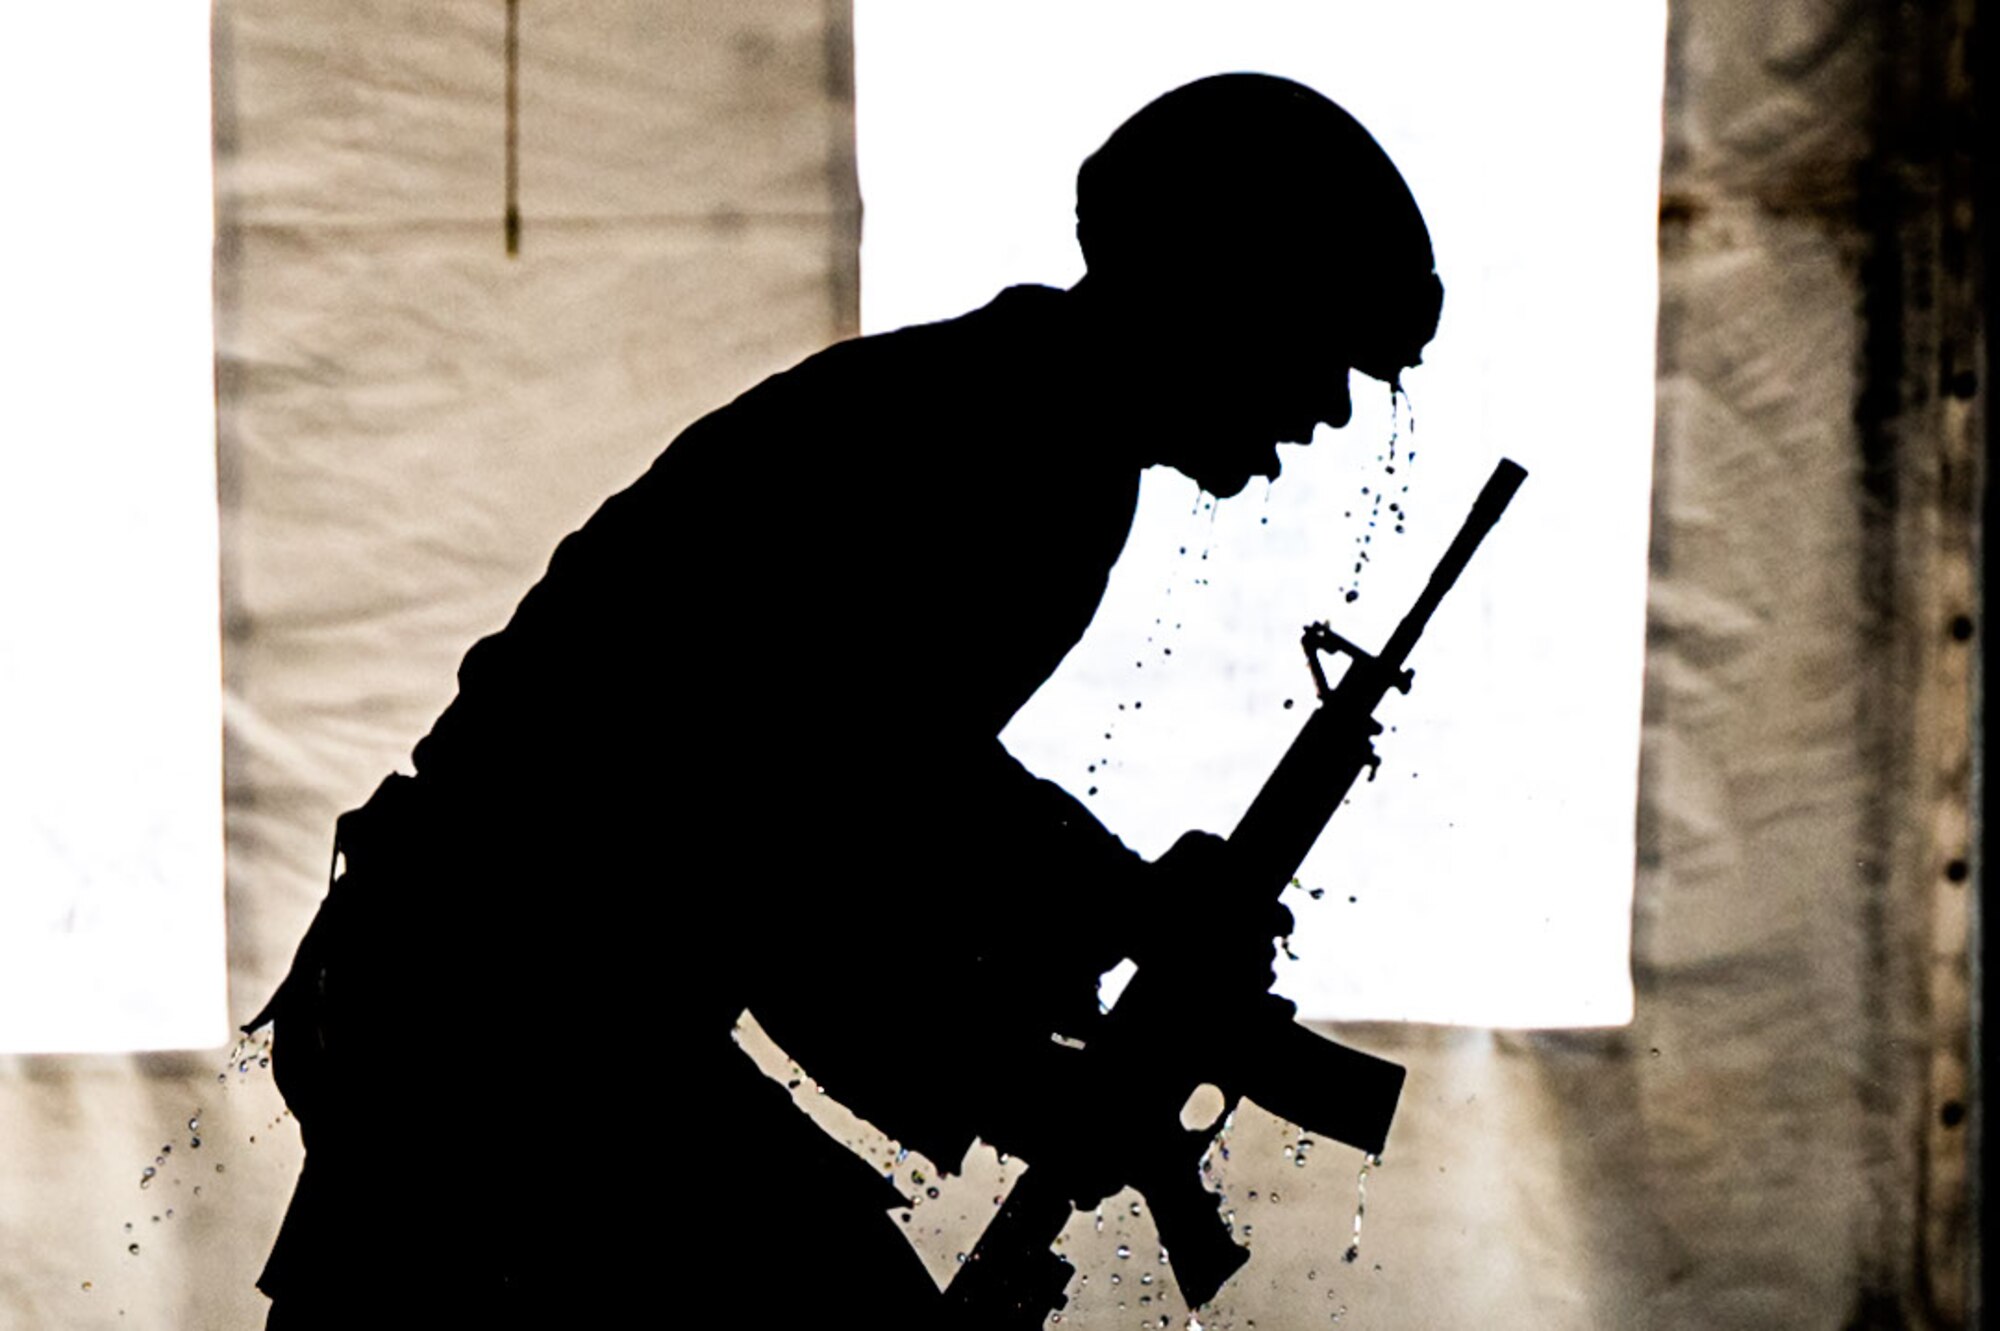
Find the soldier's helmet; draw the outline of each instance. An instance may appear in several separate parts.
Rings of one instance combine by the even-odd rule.
[[[1141,301],[1149,291],[1172,290],[1175,300],[1233,318],[1338,320],[1348,364],[1389,383],[1415,363],[1436,329],[1442,298],[1428,228],[1403,176],[1368,131],[1333,101],[1300,83],[1264,74],[1236,73],[1209,77],[1168,92],[1133,115],[1081,166],[1077,182],[1077,233],[1092,280]]]

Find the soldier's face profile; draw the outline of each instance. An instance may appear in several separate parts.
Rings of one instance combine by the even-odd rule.
[[[1320,425],[1341,429],[1353,417],[1349,363],[1328,328],[1293,319],[1215,318],[1186,339],[1167,367],[1174,385],[1169,462],[1220,499],[1238,494],[1257,476],[1275,479],[1282,468],[1278,444],[1309,445]]]

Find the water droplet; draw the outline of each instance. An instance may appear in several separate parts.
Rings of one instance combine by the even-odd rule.
[[[1294,708],[1296,702],[1292,699],[1288,698],[1283,701],[1282,706],[1284,710],[1290,710]]]
[[[1136,1201],[1130,1204],[1129,1213],[1136,1217],[1142,1214],[1142,1208],[1140,1203]]]
[[[199,1131],[200,1121],[198,1114],[189,1118],[187,1122],[188,1129],[191,1133]]]
[[[939,1189],[934,1186],[927,1188],[926,1197],[933,1199],[937,1199],[940,1195]]]
[[[1360,1168],[1357,1181],[1357,1202],[1350,1245],[1343,1255],[1343,1260],[1350,1264],[1357,1262],[1363,1219],[1365,1214],[1366,1184],[1370,1168],[1380,1164],[1380,1157],[1376,1155],[1366,1155]]]
[[[1141,1285],[1151,1285],[1154,1281],[1154,1276],[1150,1273],[1144,1273],[1140,1278]]]
[[[132,1255],[137,1255],[140,1250],[140,1245],[135,1242],[128,1245],[128,1253]]]
[[[1116,1250],[1116,1256],[1120,1259],[1129,1259],[1131,1249],[1126,1245],[1119,1245]]]

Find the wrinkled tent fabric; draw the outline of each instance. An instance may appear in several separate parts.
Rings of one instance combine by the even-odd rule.
[[[1344,1264],[1359,1157],[1328,1143],[1297,1169],[1281,1126],[1248,1112],[1235,1133],[1237,1216],[1257,1255],[1203,1324],[1577,1327],[1961,1325],[1966,1297],[1967,916],[1972,887],[1943,871],[1966,853],[1969,644],[1946,626],[1970,614],[1977,334],[1962,215],[1967,4],[1928,8],[1691,0],[1674,8],[1668,70],[1657,478],[1634,964],[1639,1016],[1625,1031],[1533,1034],[1377,1026],[1342,1033],[1411,1067],[1389,1161],[1371,1176],[1361,1261]],[[269,994],[323,891],[333,815],[362,801],[449,699],[457,656],[503,620],[557,541],[696,415],[853,328],[856,229],[844,5],[553,2],[525,7],[519,132],[523,256],[505,255],[503,5],[227,1],[216,8],[219,205],[218,344],[224,544],[231,989],[239,1019]],[[225,1050],[182,1055],[0,1060],[0,1322],[19,1327],[259,1327],[265,1306],[252,1287],[298,1167],[296,1133],[258,1068],[217,1081]],[[521,1050],[522,1169],[561,1168],[564,1134],[620,1135],[670,1223],[673,1155],[726,1143],[655,1140],[632,1093],[637,1014],[562,1048]],[[1120,1210],[1072,1229],[1068,1251],[1093,1278],[1070,1324],[1127,1325],[1152,1248],[1148,1219]],[[451,1027],[442,1017],[382,1056],[381,1113]],[[169,1140],[177,1146],[146,1191],[138,1178]],[[406,1161],[381,1162],[384,1206]],[[745,1322],[778,1315],[745,1290]],[[414,1149],[450,1123],[410,1123]]]

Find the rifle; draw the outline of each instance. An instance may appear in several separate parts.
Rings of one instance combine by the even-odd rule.
[[[1175,969],[1140,969],[1081,1053],[1098,1064],[1097,1085],[1116,1085],[1139,1110],[1128,1182],[1146,1197],[1173,1272],[1191,1309],[1206,1304],[1249,1256],[1217,1214],[1217,1198],[1202,1186],[1198,1162],[1244,1096],[1315,1135],[1334,1138],[1374,1156],[1382,1150],[1406,1072],[1400,1065],[1343,1046],[1291,1021],[1291,1004],[1265,993],[1219,1007]],[[1226,856],[1231,878],[1276,900],[1361,773],[1380,767],[1372,740],[1383,730],[1372,714],[1391,688],[1407,693],[1415,675],[1404,664],[1430,619],[1527,475],[1517,463],[1501,460],[1423,590],[1378,654],[1370,655],[1320,622],[1305,628],[1302,642],[1318,697],[1317,707],[1228,838]],[[973,1331],[1028,1331],[1064,1305],[1073,1267],[1050,1249],[1073,1213],[1065,1180],[1029,1167],[944,1294],[954,1325]],[[1177,1111],[1204,1082],[1222,1088],[1227,1108],[1211,1127],[1194,1132],[1181,1127]],[[1337,684],[1329,685],[1320,657],[1338,652],[1350,662]],[[1219,1035],[1190,1054],[1185,1047],[1193,1025]]]

